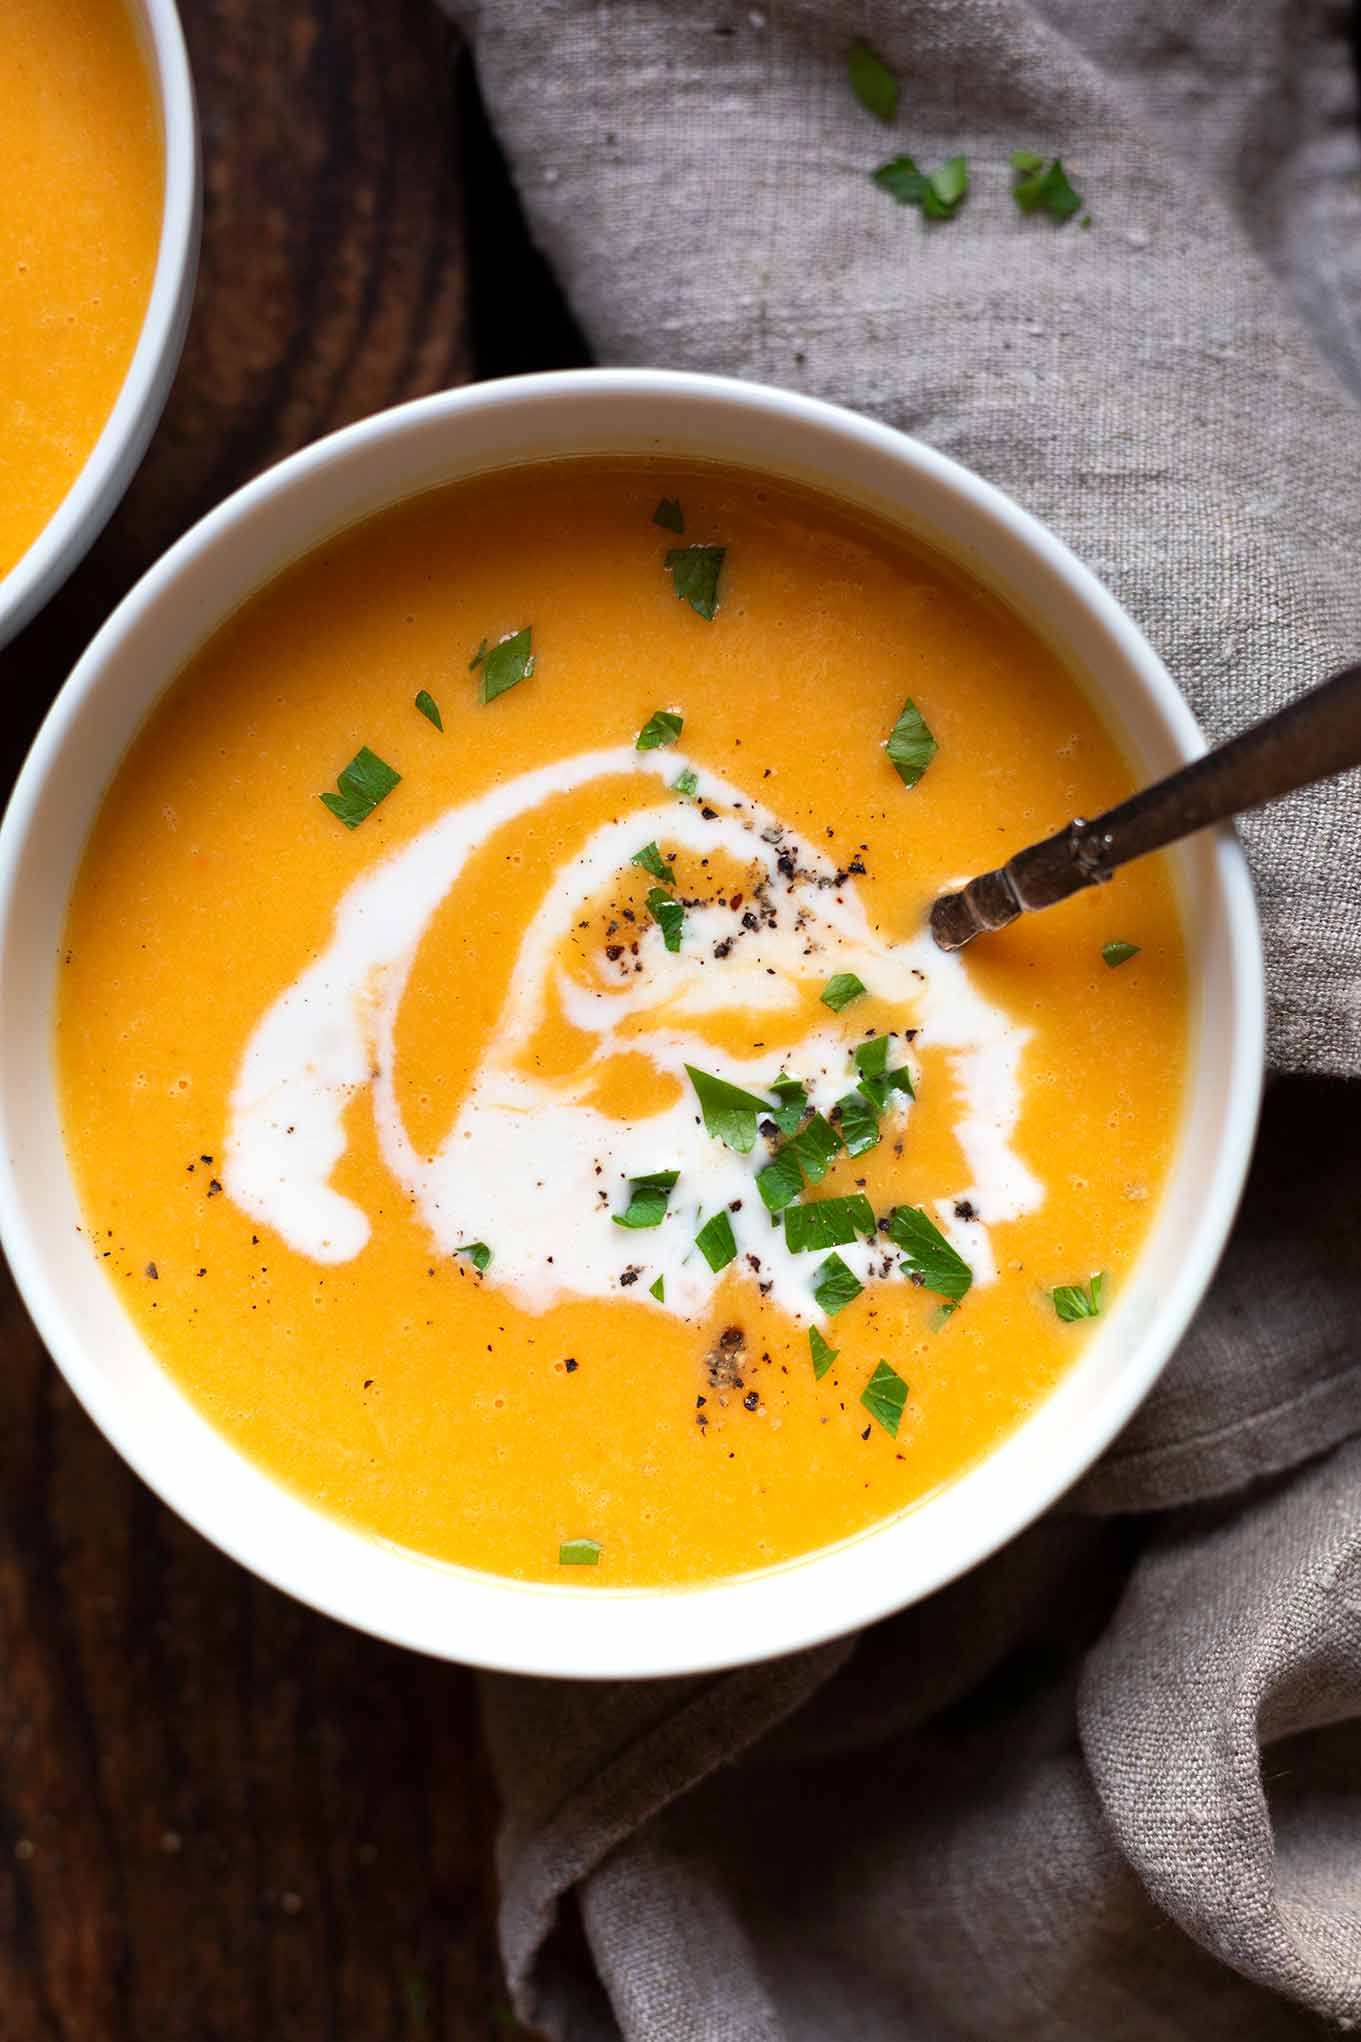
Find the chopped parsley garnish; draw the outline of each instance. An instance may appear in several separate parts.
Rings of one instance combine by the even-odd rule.
[[[475,670],[485,657],[488,649],[488,639],[484,636],[474,654],[468,663],[470,672]]]
[[[891,1437],[896,1438],[908,1393],[908,1384],[885,1360],[880,1361],[859,1399],[863,1406]]]
[[[856,1157],[877,1146],[881,1138],[878,1116],[873,1102],[860,1091],[846,1093],[837,1103],[838,1125],[840,1134],[849,1156]]]
[[[684,768],[675,782],[671,783],[672,791],[682,798],[692,798],[698,793],[698,777],[690,767]]]
[[[684,534],[684,518],[680,501],[662,497],[654,513],[652,523],[676,534]]]
[[[809,1326],[809,1344],[815,1380],[819,1380],[825,1375],[837,1358],[839,1351],[831,1348],[817,1328]]]
[[[890,125],[896,117],[898,99],[898,85],[895,76],[872,49],[861,39],[851,45],[848,55],[848,74],[850,87],[857,101],[880,121]]]
[[[701,1251],[713,1272],[717,1273],[736,1258],[737,1249],[728,1211],[722,1209],[708,1219],[696,1235],[695,1244]]]
[[[933,172],[922,172],[910,156],[900,155],[883,164],[870,174],[873,183],[903,205],[918,207],[928,220],[945,221],[953,218],[968,191],[968,164],[965,155],[953,155]]]
[[[788,1250],[795,1254],[848,1244],[863,1236],[873,1236],[876,1230],[875,1214],[863,1193],[788,1205],[784,1212],[785,1239]]]
[[[704,619],[712,621],[718,605],[718,581],[727,548],[707,545],[694,545],[684,548],[670,548],[665,557],[665,566],[672,573],[676,596],[687,603]]]
[[[640,731],[634,748],[639,751],[647,751],[675,743],[679,738],[683,729],[684,718],[681,713],[664,710],[658,710],[653,713]]]
[[[685,917],[683,905],[660,888],[653,888],[648,893],[646,903],[648,911],[661,929],[665,948],[669,953],[677,953],[680,949]]]
[[[364,745],[338,776],[338,792],[326,791],[319,796],[324,805],[349,829],[355,829],[399,783],[401,776],[370,749]]]
[[[863,1287],[850,1269],[839,1255],[832,1253],[816,1272],[812,1293],[819,1306],[829,1317],[837,1314],[861,1294]]]
[[[889,1216],[888,1235],[903,1254],[907,1272],[929,1291],[957,1302],[966,1294],[972,1283],[972,1271],[925,1212],[918,1208],[899,1206]]]
[[[535,657],[532,651],[532,626],[527,626],[504,638],[488,650],[485,639],[470,664],[482,668],[481,699],[485,705],[534,674]]]
[[[891,1038],[877,1035],[858,1045],[854,1053],[854,1060],[859,1073],[858,1090],[878,1112],[882,1112],[893,1090],[902,1090],[908,1097],[916,1098],[909,1069],[905,1065],[891,1071],[886,1067]]]
[[[649,1294],[659,1302],[665,1302],[665,1294],[664,1277],[659,1276],[649,1288]]]
[[[1018,207],[1027,215],[1043,208],[1057,224],[1063,224],[1082,208],[1083,200],[1070,183],[1058,157],[1048,161],[1039,154],[1022,150],[1013,152],[1011,159],[1014,176],[1012,195]]]
[[[479,1241],[458,1246],[452,1252],[456,1255],[467,1255],[480,1273],[484,1273],[493,1261],[492,1252],[486,1244]]]
[[[1140,946],[1122,940],[1110,941],[1103,946],[1101,954],[1107,967],[1113,969],[1125,964],[1140,953]]]
[[[910,788],[916,786],[936,755],[938,748],[936,741],[912,699],[908,698],[886,742],[887,754],[904,785]]]
[[[687,1064],[685,1068],[698,1098],[706,1131],[739,1154],[748,1154],[755,1145],[758,1118],[768,1113],[768,1102],[718,1077],[703,1072]]]
[[[613,1215],[614,1223],[630,1229],[645,1229],[658,1227],[666,1214],[669,1195],[680,1174],[675,1170],[668,1170],[629,1179],[630,1198],[625,1213]]]
[[[771,1110],[770,1116],[783,1134],[792,1134],[798,1126],[807,1105],[807,1092],[803,1083],[781,1073],[769,1088],[777,1095],[779,1104]]]
[[[855,973],[838,973],[830,979],[820,995],[820,1001],[834,1012],[839,1012],[854,999],[864,994],[867,990],[860,978]]]
[[[674,869],[663,859],[656,843],[650,842],[632,856],[631,863],[641,867],[665,885],[674,887],[675,881]]]
[[[791,1204],[807,1184],[816,1186],[826,1174],[840,1147],[840,1137],[821,1115],[815,1113],[804,1131],[784,1143],[770,1163],[758,1172],[756,1182],[763,1201],[772,1213],[778,1213]]]
[[[438,731],[443,732],[444,727],[438,705],[428,691],[420,690],[415,698],[415,707]]]
[[[1092,1274],[1088,1287],[1080,1284],[1056,1287],[1051,1294],[1053,1306],[1060,1320],[1068,1323],[1100,1316],[1102,1309],[1102,1297],[1106,1276],[1104,1271]]]
[[[559,1562],[563,1565],[575,1565],[594,1566],[598,1564],[602,1550],[600,1542],[587,1538],[580,1538],[561,1542],[559,1550]]]

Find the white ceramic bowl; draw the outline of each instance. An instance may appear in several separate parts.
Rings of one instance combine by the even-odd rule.
[[[49,521],[9,573],[0,577],[0,648],[17,634],[74,569],[108,520],[137,469],[169,393],[186,333],[198,260],[201,204],[198,133],[191,76],[175,0],[126,0],[150,75],[159,109],[164,155],[165,193],[157,261],[140,335],[117,399],[77,478]]]
[[[1142,1257],[1079,1359],[1041,1408],[987,1460],[895,1521],[792,1565],[714,1586],[663,1592],[517,1584],[426,1561],[341,1526],[276,1485],[201,1417],[157,1365],[77,1231],[78,1205],[61,1144],[52,1066],[52,1014],[64,912],[87,831],[121,754],[167,684],[209,633],[285,563],[366,514],[437,484],[527,460],[588,452],[667,452],[725,460],[814,483],[937,541],[1039,624],[1089,681],[1141,774],[1158,775],[1203,749],[1194,721],[1154,652],[1108,593],[1046,529],[989,485],[913,439],[813,400],[735,382],[657,371],[597,371],[528,377],[434,396],[357,424],[286,461],[242,490],[190,531],[124,600],[68,681],[33,747],[0,832],[0,1234],[40,1334],[95,1422],[155,1491],[214,1543],[301,1600],[387,1639],[479,1665],[558,1676],[648,1676],[716,1668],[806,1646],[873,1620],[934,1590],[1007,1541],[1072,1483],[1115,1435],[1158,1376],[1206,1289],[1233,1219],[1254,1135],[1264,1056],[1260,937],[1247,869],[1232,833],[1204,834],[1176,853],[1194,991],[1190,1104],[1170,1182]]]

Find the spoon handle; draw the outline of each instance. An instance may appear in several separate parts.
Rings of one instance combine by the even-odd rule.
[[[1115,868],[1210,825],[1361,765],[1361,663],[1346,668],[1261,722],[1090,822],[1079,818],[1052,836],[1017,853],[1005,866],[976,878],[959,891],[941,895],[931,910],[931,930],[940,948],[955,950],[979,933],[1004,926],[1022,913],[1052,905],[1082,888],[1109,880]]]

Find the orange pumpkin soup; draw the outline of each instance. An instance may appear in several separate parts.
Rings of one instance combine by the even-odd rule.
[[[1131,772],[1071,676],[1000,599],[901,535],[816,495],[718,467],[585,462],[516,471],[425,496],[352,529],[281,575],[209,641],[149,720],[111,784],[71,901],[57,1028],[66,1133],[94,1252],[165,1369],[239,1447],[313,1504],[389,1541],[503,1576],[620,1585],[690,1584],[790,1560],[900,1511],[989,1451],[1046,1394],[1130,1272],[1168,1165],[1180,1108],[1186,1025],[1185,960],[1167,870],[1156,860],[954,959],[932,950],[923,914],[941,886],[1131,789]]]
[[[152,86],[123,0],[5,0],[0,10],[0,465],[0,577],[12,568],[51,518],[72,485],[103,429],[128,370],[146,310],[157,255],[163,199],[162,143]]]

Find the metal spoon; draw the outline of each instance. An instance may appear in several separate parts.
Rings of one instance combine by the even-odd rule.
[[[970,881],[962,890],[941,895],[931,908],[930,927],[937,944],[946,951],[959,949],[979,934],[1005,926],[1023,913],[1051,906],[1084,887],[1108,881],[1119,866],[1220,821],[1361,765],[1361,666],[1348,666],[1286,707],[1092,821],[1077,818],[1056,834],[1018,852],[1002,866]]]

